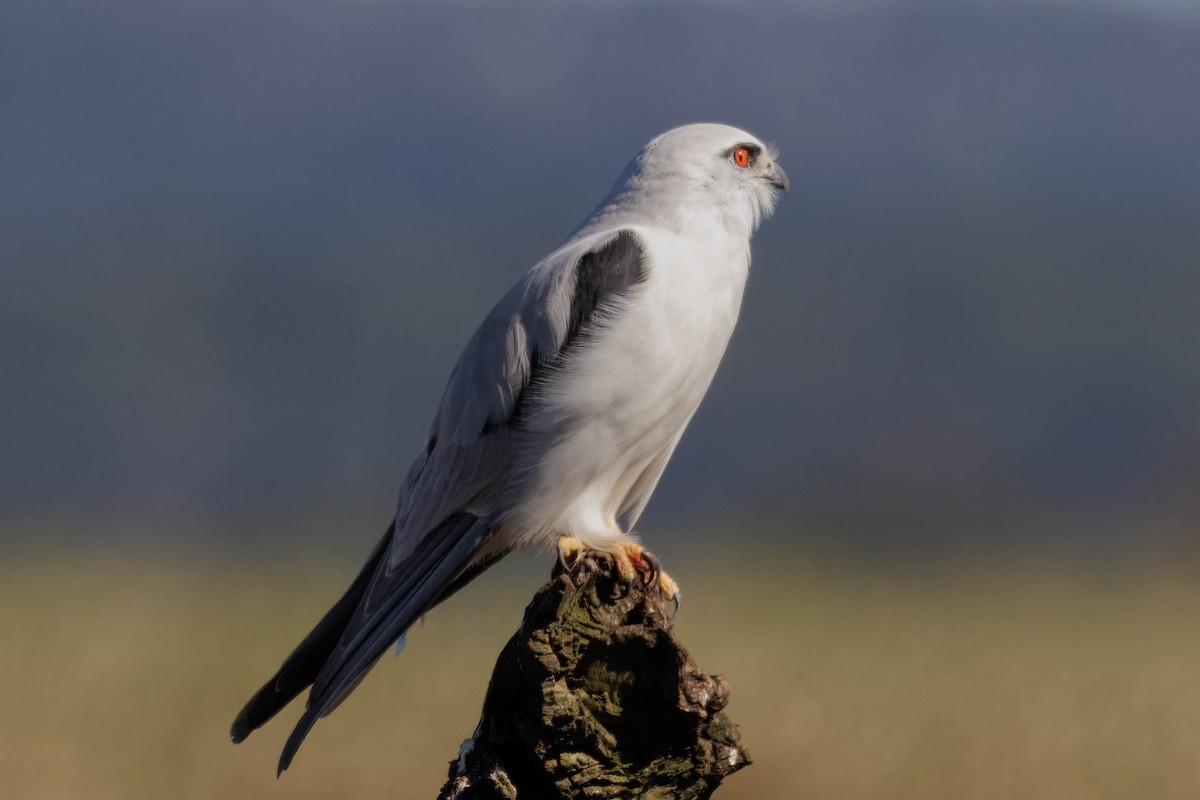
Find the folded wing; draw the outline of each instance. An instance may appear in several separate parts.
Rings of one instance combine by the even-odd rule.
[[[644,249],[634,233],[624,229],[578,241],[542,261],[498,303],[468,343],[449,380],[425,450],[412,466],[401,493],[395,521],[347,592],[240,713],[231,732],[235,742],[242,740],[311,683],[307,707],[283,750],[278,770],[286,769],[312,726],[346,697],[380,657],[422,615],[497,558],[484,548],[509,498],[500,490],[514,466],[522,416],[539,392],[560,378],[564,356],[583,340],[604,313],[646,278]]]

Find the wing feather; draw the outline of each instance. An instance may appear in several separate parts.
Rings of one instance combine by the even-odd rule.
[[[625,229],[595,235],[570,243],[537,265],[497,304],[467,344],[449,379],[424,452],[415,461],[401,492],[391,538],[359,602],[314,679],[306,710],[286,743],[278,769],[285,770],[316,720],[333,710],[382,655],[422,615],[497,558],[483,547],[512,498],[505,488],[523,453],[519,439],[523,411],[562,374],[558,369],[568,353],[591,333],[597,320],[647,276],[643,245],[632,231]]]

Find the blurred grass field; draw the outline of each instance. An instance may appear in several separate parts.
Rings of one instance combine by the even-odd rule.
[[[1091,569],[1029,559],[989,564],[870,566],[791,553],[716,553],[660,552],[686,591],[678,629],[703,669],[727,676],[733,690],[730,709],[756,762],[723,785],[719,798],[923,798],[1200,798],[1200,582],[1183,568]],[[350,579],[357,565],[344,561],[195,558],[106,554],[68,557],[27,552],[6,554],[0,569],[0,795],[21,800],[172,798],[434,797],[458,746],[474,727],[493,660],[519,621],[524,604],[549,571],[548,560],[510,559],[432,614],[399,660],[385,659],[346,704],[316,727],[291,770],[276,782],[275,758],[300,708],[294,706],[238,748],[228,742],[227,727],[243,701],[261,684]]]

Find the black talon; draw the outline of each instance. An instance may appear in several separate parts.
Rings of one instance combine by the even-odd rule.
[[[573,557],[568,564],[568,554],[561,548],[557,548],[557,561],[563,571],[572,576],[574,575],[574,569],[578,567],[584,556],[584,551],[582,548],[574,552]]]
[[[626,579],[620,578],[616,583],[620,588],[619,598],[626,598],[632,593],[634,586],[634,578]]]
[[[641,556],[650,568],[650,570],[644,582],[644,587],[649,588],[658,584],[660,578],[662,573],[661,563],[659,562],[658,558],[648,551],[643,550]]]

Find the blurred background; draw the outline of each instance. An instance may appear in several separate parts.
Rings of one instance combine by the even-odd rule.
[[[478,713],[491,664],[551,561],[514,557],[433,614],[398,663],[386,663],[315,733],[284,780],[273,781],[274,761],[297,708],[234,750],[225,735],[231,717],[346,584],[383,528],[460,347],[499,295],[586,216],[645,140],[679,123],[727,121],[778,143],[793,193],[760,232],[742,318],[721,370],[640,526],[688,594],[678,625],[702,666],[730,678],[731,710],[757,763],[728,781],[717,797],[947,798],[1200,797],[1200,318],[1200,8],[1186,0],[971,2],[792,0],[687,3],[245,2],[44,2],[0,5],[0,751],[0,775],[17,797],[314,797],[392,792],[432,798]]]

